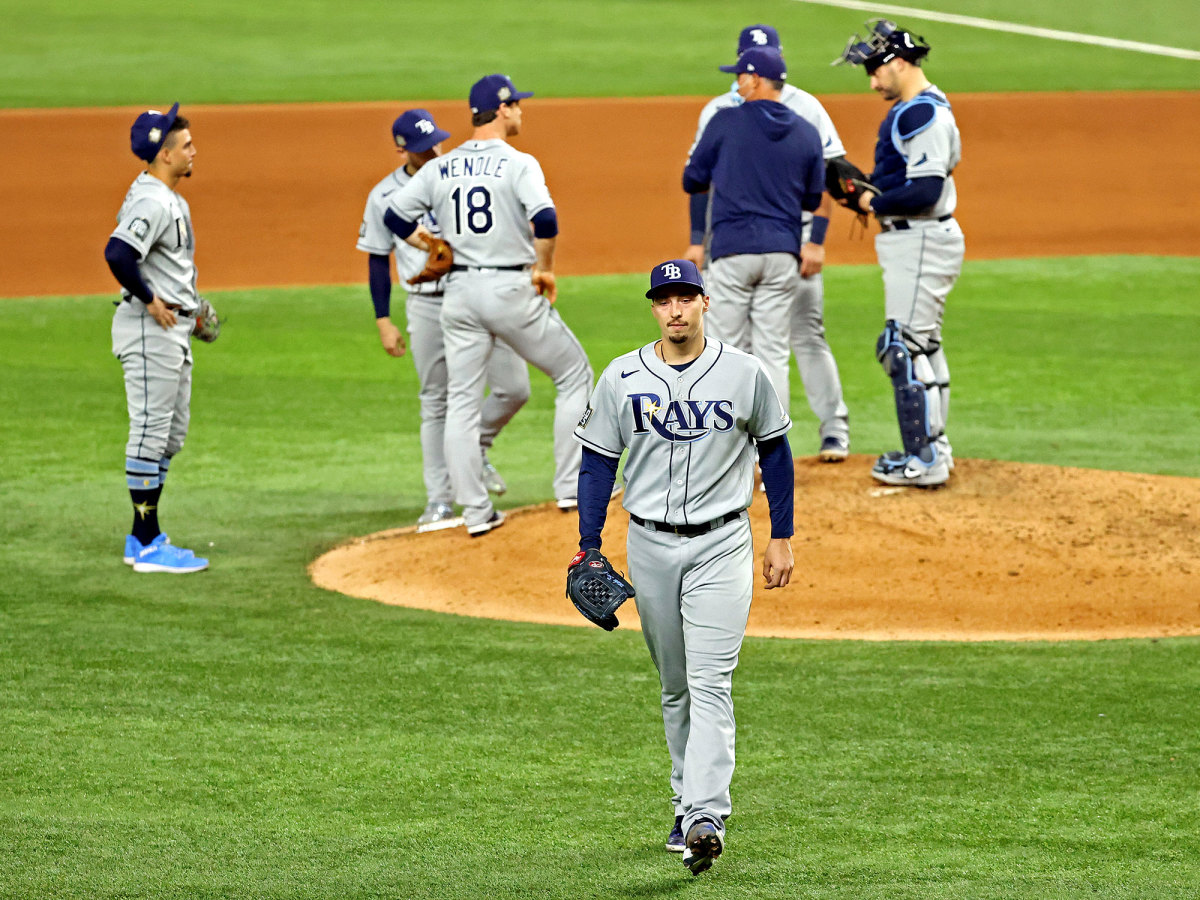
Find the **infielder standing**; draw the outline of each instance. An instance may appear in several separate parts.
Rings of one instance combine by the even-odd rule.
[[[845,404],[836,361],[826,339],[823,317],[823,267],[825,260],[825,239],[833,200],[825,193],[817,210],[802,213],[803,231],[800,240],[800,270],[790,324],[790,346],[796,360],[809,405],[820,422],[820,460],[827,462],[841,462],[847,457],[849,448],[848,410]],[[845,150],[831,118],[817,98],[791,84],[783,83],[777,100],[814,127],[818,131],[824,159],[828,160],[844,156]],[[709,234],[708,210],[711,194],[705,191],[692,194],[690,202],[691,242],[683,256],[700,266],[704,265]],[[721,110],[740,106],[745,102],[736,80],[731,89],[709,101],[701,112],[689,160],[714,115]],[[738,57],[749,48],[760,47],[782,49],[778,32],[771,25],[759,24],[746,27],[740,33],[737,48]],[[737,343],[741,349],[750,351],[750,343]],[[789,394],[780,395],[787,402]]]
[[[127,483],[134,509],[132,533],[125,538],[124,561],[137,572],[189,573],[206,569],[209,561],[171,543],[158,524],[158,506],[172,458],[182,449],[189,425],[193,358],[190,343],[200,299],[196,288],[197,274],[194,262],[194,236],[188,203],[175,189],[182,178],[190,177],[196,150],[187,119],[178,115],[178,102],[165,114],[153,109],[138,116],[131,129],[131,150],[147,165],[129,189],[120,210],[117,225],[105,247],[105,258],[124,292],[117,305],[112,324],[112,351],[122,364],[130,425],[125,464]]]
[[[926,78],[920,62],[930,49],[923,39],[881,18],[867,23],[872,29],[864,41],[853,35],[836,63],[862,64],[869,76],[871,88],[893,104],[880,126],[871,183],[857,198],[859,212],[876,214],[882,230],[874,240],[884,279],[886,324],[875,351],[893,386],[903,449],[879,456],[871,475],[886,484],[928,486],[946,483],[954,466],[951,447],[945,433],[951,383],[941,333],[946,298],[961,271],[965,249],[963,233],[955,218],[956,190],[952,174],[961,157],[961,138],[947,97]]]
[[[501,525],[505,519],[492,505],[481,475],[478,454],[485,369],[499,339],[551,377],[556,389],[554,490],[559,509],[575,509],[580,450],[571,438],[574,425],[585,406],[593,374],[582,346],[551,305],[557,296],[553,262],[558,226],[556,213],[540,165],[534,157],[511,148],[506,139],[519,133],[522,121],[520,102],[533,94],[517,91],[508,76],[496,74],[479,79],[469,91],[474,132],[471,139],[422,169],[389,202],[384,222],[402,239],[411,237],[421,216],[431,211],[456,257],[447,280],[441,316],[449,380],[445,441],[446,455],[456,501],[462,505],[469,535],[480,536]]]
[[[753,592],[753,546],[747,510],[754,494],[754,458],[759,457],[771,513],[771,538],[765,548],[762,571],[768,589],[788,585],[792,570],[794,464],[785,434],[792,424],[761,361],[705,334],[705,315],[710,303],[697,267],[689,260],[669,260],[653,269],[647,294],[662,338],[615,359],[603,372],[574,436],[584,447],[579,483],[580,549],[598,548],[621,453],[627,450],[623,506],[629,512],[628,559],[644,636],[660,676],[663,719],[672,766],[670,781],[676,818],[666,848],[684,853],[683,862],[695,875],[706,870],[723,850],[726,818],[730,815],[735,733],[731,688]]]
[[[421,273],[426,257],[420,250],[395,237],[384,224],[387,198],[404,187],[422,166],[441,155],[441,143],[451,135],[438,127],[431,114],[422,108],[405,111],[392,125],[392,135],[403,164],[378,183],[369,193],[356,247],[368,254],[369,284],[383,350],[395,358],[403,355],[406,348],[400,332],[390,318],[391,284],[389,254],[394,251],[401,280]],[[463,524],[451,508],[453,496],[444,447],[448,377],[440,319],[445,279],[409,286],[404,309],[420,388],[421,422],[420,435],[427,506],[418,520],[418,533]],[[491,391],[482,407],[481,426],[482,479],[489,492],[503,495],[507,486],[486,455],[499,431],[525,403],[531,391],[527,364],[503,342],[498,340],[485,372]],[[441,236],[440,226],[428,213],[420,222],[431,234]]]

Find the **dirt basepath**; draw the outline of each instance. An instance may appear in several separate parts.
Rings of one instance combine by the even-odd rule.
[[[1119,253],[1200,255],[1200,216],[1192,199],[1200,194],[1200,168],[1193,163],[1200,140],[1200,92],[1140,93],[961,94],[953,97],[966,148],[958,173],[962,220],[970,258]],[[354,246],[367,190],[397,164],[388,128],[401,109],[425,104],[458,143],[470,134],[463,102],[409,102],[254,106],[185,106],[198,145],[195,177],[183,187],[191,204],[198,237],[197,258],[202,289],[301,284],[363,283],[365,294],[366,264]],[[531,100],[524,133],[513,142],[541,159],[561,215],[559,269],[562,274],[637,272],[683,250],[687,235],[686,208],[679,180],[703,98]],[[139,109],[0,111],[0,296],[113,291],[115,286],[100,255],[122,198],[139,165],[128,151],[128,128]],[[869,170],[875,133],[886,108],[881,100],[866,94],[822,97],[853,159]],[[838,213],[830,234],[829,263],[874,262],[872,240],[849,240],[849,214]],[[1170,173],[1171,190],[1150,186],[1146,171],[1150,157],[1157,172]]]
[[[1200,480],[963,459],[947,488],[933,491],[886,487],[871,481],[869,457],[855,456],[839,467],[797,460],[797,534],[793,541],[798,567],[792,585],[783,590],[755,592],[748,634],[801,638],[956,640],[1092,639],[1200,634]],[[324,555],[310,567],[314,582],[323,587],[387,603],[466,615],[568,625],[586,625],[563,595],[565,566],[577,540],[576,519],[549,505],[514,512],[506,526],[480,539],[469,539],[462,528],[419,536],[406,528],[355,540]],[[616,565],[624,569],[627,518],[615,500],[611,506],[605,548]],[[751,510],[757,548],[770,533],[765,499],[758,494]],[[638,628],[636,610],[629,603],[621,613],[622,628]]]

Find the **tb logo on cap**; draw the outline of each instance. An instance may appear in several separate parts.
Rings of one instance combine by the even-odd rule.
[[[664,276],[669,279],[676,280],[682,278],[682,271],[679,266],[674,263],[667,263],[661,266]]]
[[[420,119],[415,124],[415,128],[424,134],[432,134],[436,128],[428,119]]]
[[[755,45],[766,45],[768,41],[766,33],[760,29],[753,29],[749,34]]]

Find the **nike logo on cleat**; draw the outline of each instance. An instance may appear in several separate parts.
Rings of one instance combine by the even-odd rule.
[[[621,378],[626,378],[640,371],[635,369],[628,372],[621,372]]]

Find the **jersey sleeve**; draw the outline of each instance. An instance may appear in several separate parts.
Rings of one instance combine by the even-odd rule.
[[[404,187],[386,199],[391,210],[405,222],[419,222],[424,214],[431,210],[433,205],[432,190],[432,177],[438,168],[434,165],[426,165],[421,168]],[[382,216],[386,209],[380,209],[380,222],[382,226]]]
[[[722,98],[718,97],[709,101],[702,109],[699,117],[697,129],[691,146],[688,152],[688,157],[689,161],[697,145],[698,145],[707,125],[717,110],[721,99]]]
[[[756,359],[751,359],[754,366],[754,380],[753,405],[751,415],[747,423],[747,432],[757,440],[762,441],[785,434],[791,427],[792,423],[787,411],[778,396],[762,363]]]
[[[911,179],[934,176],[945,178],[952,172],[953,126],[949,120],[941,116],[937,116],[931,125],[904,142],[907,155],[906,178]]]
[[[827,160],[845,155],[845,149],[831,118],[821,103],[816,102],[816,120],[815,124],[821,140],[823,157]]]
[[[616,389],[612,374],[614,370],[611,364],[602,374],[596,385],[588,404],[574,431],[574,437],[582,445],[605,456],[619,458],[624,447],[620,426],[620,392]]]
[[[364,212],[363,220],[360,226],[356,249],[370,254],[387,255],[393,249],[393,235],[383,222],[385,209],[383,200],[377,188],[368,195]]]
[[[124,209],[111,236],[131,245],[144,260],[150,249],[169,228],[173,226],[173,217],[167,207],[148,197],[143,197]]]
[[[526,213],[526,219],[530,219],[543,209],[552,208],[554,204],[549,191],[542,168],[534,157],[527,155],[522,158],[523,168],[516,182],[516,194]]]

